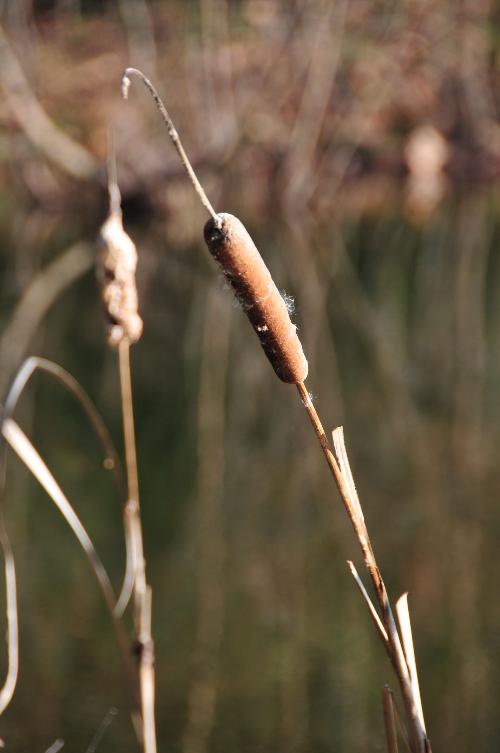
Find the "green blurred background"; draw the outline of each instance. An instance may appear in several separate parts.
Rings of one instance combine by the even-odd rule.
[[[295,297],[295,318],[310,365],[308,386],[328,430],[342,423],[357,485],[381,568],[393,598],[408,590],[427,727],[435,751],[496,752],[500,744],[500,561],[500,321],[499,194],[500,12],[493,0],[336,0],[201,0],[197,2],[2,0],[0,15],[0,383],[3,395],[23,357],[34,353],[53,359],[72,372],[95,399],[118,445],[122,446],[116,358],[107,345],[92,259],[106,210],[105,169],[108,127],[113,126],[126,227],[139,249],[138,286],[145,333],[132,352],[143,519],[157,658],[157,710],[160,750],[184,753],[356,753],[385,750],[380,689],[395,680],[345,561],[352,558],[363,572],[356,542],[294,388],[279,383],[206,252],[202,238],[204,215],[146,91],[134,81],[128,103],[120,99],[119,82],[125,65],[140,67],[157,83],[215,209],[237,213],[251,231],[280,289]],[[59,737],[67,749],[85,752],[110,708],[117,709],[98,748],[109,752],[138,750],[128,715],[128,698],[109,619],[83,555],[52,504],[11,454],[4,502],[18,570],[21,643],[20,679],[14,700],[0,721],[0,734],[8,751],[44,751]],[[118,588],[124,563],[120,507],[92,433],[78,407],[47,376],[36,376],[15,414],[76,506]]]

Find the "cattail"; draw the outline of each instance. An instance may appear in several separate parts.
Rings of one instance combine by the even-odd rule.
[[[193,185],[201,201],[211,216],[204,229],[204,237],[210,252],[217,262],[225,277],[231,285],[237,298],[248,317],[275,372],[282,381],[289,383],[302,384],[308,374],[308,364],[294,325],[291,321],[287,307],[272,279],[271,275],[250,236],[241,222],[231,214],[223,213],[217,214],[205,193],[187,157],[178,134],[165,106],[152,83],[142,72],[134,68],[127,68],[122,78],[122,95],[127,99],[131,75],[139,77],[151,93],[167,127],[168,132]]]
[[[110,213],[100,232],[101,253],[98,262],[98,276],[101,286],[101,294],[108,326],[108,344],[115,349],[124,338],[130,343],[135,343],[140,339],[144,324],[138,313],[138,299],[135,276],[137,261],[137,250],[132,240],[123,229],[122,216],[119,207],[119,192],[117,200],[112,194]]]
[[[239,219],[229,213],[220,213],[205,224],[204,237],[209,250],[232,287],[236,297],[248,317],[275,372],[282,381],[289,383],[301,383],[307,378],[308,364],[296,331],[296,326],[291,322],[287,306],[273,281],[272,277],[251,237]]]

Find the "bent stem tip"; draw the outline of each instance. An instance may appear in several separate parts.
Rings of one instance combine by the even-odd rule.
[[[129,92],[131,84],[131,76],[135,76],[139,78],[149,91],[159,111],[166,126],[171,139],[194,188],[202,204],[211,216],[218,228],[221,224],[221,220],[215,211],[195,173],[193,168],[188,158],[173,122],[163,102],[156,89],[148,77],[141,70],[131,67],[127,67],[124,72],[121,81],[121,91],[123,99],[128,99]]]

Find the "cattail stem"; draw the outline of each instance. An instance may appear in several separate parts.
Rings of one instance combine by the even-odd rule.
[[[305,384],[302,382],[297,384],[298,393],[309,418],[337,487],[361,548],[366,566],[373,584],[381,614],[382,621],[387,633],[387,647],[390,658],[401,688],[402,695],[410,726],[410,735],[414,753],[428,753],[430,746],[420,722],[411,684],[409,672],[385,585],[378,567],[365,523],[348,485],[326,436],[323,426]]]
[[[161,115],[164,121],[171,139],[187,172],[193,186],[202,204],[207,210],[216,224],[219,225],[219,218],[200,183],[188,158],[173,122],[162,100],[152,82],[139,70],[130,66],[125,71],[122,77],[121,88],[123,98],[127,100],[129,90],[131,83],[130,76],[136,76],[141,80],[150,92]]]
[[[130,342],[124,337],[118,345],[118,356],[126,465],[128,494],[125,519],[131,543],[134,580],[133,592],[134,596],[134,619],[136,648],[139,664],[139,679],[141,707],[142,741],[144,753],[156,753],[155,711],[154,706],[155,693],[154,660],[154,645],[151,633],[151,590],[147,583],[146,578],[139,496],[139,491],[133,407],[130,361]]]

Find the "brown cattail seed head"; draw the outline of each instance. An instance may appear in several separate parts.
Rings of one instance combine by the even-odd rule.
[[[141,337],[143,326],[142,320],[138,313],[138,300],[135,276],[137,261],[137,252],[133,242],[123,229],[121,212],[113,211],[109,216],[101,229],[100,235],[101,249],[98,267],[98,277],[101,284],[101,293],[108,324],[108,343],[113,347],[117,347],[122,340],[126,339],[131,343],[135,343]]]
[[[260,254],[243,224],[231,214],[222,213],[217,216],[217,222],[212,218],[205,224],[204,237],[210,252],[220,267],[225,277],[232,287],[236,297],[249,319],[272,366],[280,380],[289,383],[301,383],[307,378],[308,364],[296,331],[296,326],[291,322],[286,304],[275,285],[269,272]]]

